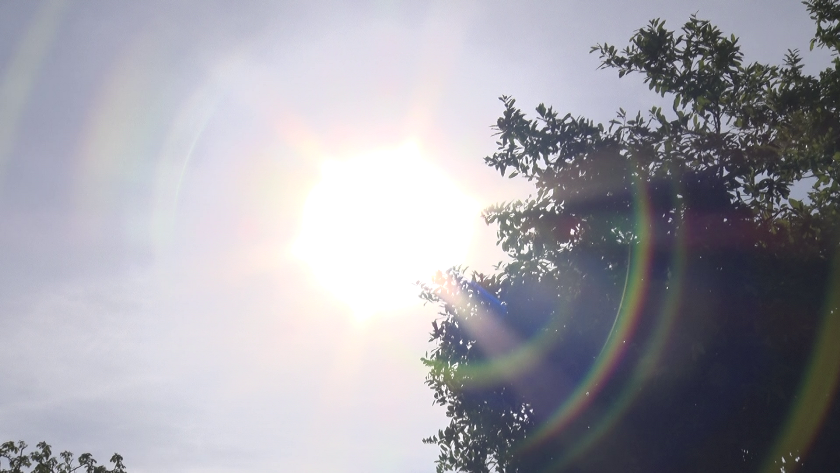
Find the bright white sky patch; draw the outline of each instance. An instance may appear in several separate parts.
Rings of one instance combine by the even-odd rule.
[[[350,306],[358,318],[419,303],[418,290],[414,282],[428,280],[434,272],[460,263],[466,255],[480,208],[477,202],[465,194],[439,170],[423,159],[415,146],[407,145],[395,150],[381,151],[341,161],[329,161],[324,164],[321,181],[313,188],[306,202],[302,227],[294,252],[310,265],[318,280],[331,292]]]

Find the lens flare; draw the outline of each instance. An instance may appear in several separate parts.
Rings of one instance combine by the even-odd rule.
[[[784,425],[779,433],[771,455],[767,458],[762,472],[780,471],[776,461],[788,455],[805,456],[821,428],[832,405],[835,401],[840,378],[840,305],[840,257],[834,261],[833,272],[828,290],[827,300],[823,310],[823,320],[816,339],[807,370]],[[792,464],[787,469],[792,472],[796,465]]]
[[[634,187],[633,213],[636,241],[630,248],[624,289],[616,317],[600,352],[581,381],[559,379],[568,394],[556,400],[554,410],[518,448],[527,451],[537,448],[566,429],[586,411],[592,414],[590,407],[600,393],[610,382],[632,343],[642,346],[641,354],[614,399],[603,412],[597,413],[591,427],[563,447],[563,451],[545,471],[560,471],[597,444],[622,418],[639,394],[643,385],[654,375],[675,324],[676,316],[682,302],[687,242],[684,230],[674,236],[671,260],[668,264],[669,280],[662,301],[655,312],[653,325],[641,337],[637,333],[644,311],[651,312],[648,301],[651,284],[654,246],[663,243],[655,241],[652,203],[646,187],[638,182]],[[565,327],[565,307],[555,307],[555,315],[533,336],[525,339],[508,328],[507,314],[497,308],[506,306],[485,290],[465,280],[456,272],[450,272],[449,283],[458,287],[441,288],[440,295],[451,307],[470,307],[472,311],[459,319],[473,338],[481,342],[487,361],[457,367],[458,371],[470,388],[480,388],[506,382],[527,399],[530,394],[539,392],[540,377],[553,372],[545,359],[561,340]]]
[[[600,415],[600,421],[589,429],[561,454],[559,458],[545,470],[550,471],[561,471],[571,464],[575,459],[587,452],[615,426],[631,406],[638,395],[645,382],[651,378],[668,340],[668,336],[674,326],[676,316],[682,302],[683,287],[686,259],[686,239],[685,230],[676,234],[673,260],[670,265],[671,277],[661,309],[657,315],[656,327],[646,344],[641,358],[634,368],[632,376],[622,390],[620,396],[610,404],[607,410]],[[628,267],[627,284],[631,276],[638,277],[637,273]],[[629,301],[639,300],[641,295],[630,296]],[[640,262],[635,259],[631,265],[639,266]],[[636,207],[649,209],[649,206],[640,206]],[[625,288],[625,298],[629,294]],[[617,316],[622,317],[622,309]],[[622,339],[622,346],[627,341]]]
[[[17,136],[18,122],[25,109],[32,90],[38,77],[42,65],[53,44],[65,11],[70,4],[62,1],[48,1],[42,3],[6,67],[5,72],[0,78],[0,178],[3,175],[7,157],[13,149]]]
[[[615,323],[601,352],[583,380],[566,400],[562,402],[556,410],[529,441],[527,448],[532,448],[564,428],[592,402],[617,366],[628,345],[626,341],[632,339],[639,322],[648,287],[653,238],[650,234],[651,220],[650,206],[644,186],[637,184],[635,195],[635,225],[638,241],[632,249],[624,292]]]

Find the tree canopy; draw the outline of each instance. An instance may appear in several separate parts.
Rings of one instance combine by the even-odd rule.
[[[422,297],[442,308],[430,336],[436,347],[423,359],[436,403],[446,407],[449,425],[424,441],[439,446],[438,471],[490,472],[599,471],[823,471],[839,464],[840,404],[835,400],[840,364],[840,298],[837,259],[840,236],[840,1],[811,0],[803,2],[817,29],[810,46],[830,49],[832,64],[815,76],[804,73],[800,52],[791,49],[780,66],[745,62],[737,39],[694,15],[676,32],[657,19],[637,31],[623,50],[607,44],[595,45],[602,68],[617,71],[619,78],[636,74],[671,106],[632,115],[621,109],[607,125],[561,113],[541,103],[529,118],[510,96],[501,97],[505,109],[496,124],[498,150],[484,161],[504,176],[525,178],[535,186],[534,194],[523,200],[499,204],[484,211],[486,223],[497,225],[498,243],[509,257],[493,274],[471,273],[455,267],[423,287]]]
[[[27,445],[24,441],[17,442],[9,441],[0,445],[0,473],[22,473],[26,472],[39,473],[72,473],[78,471],[86,473],[126,473],[122,457],[118,454],[114,454],[109,461],[114,465],[112,470],[103,465],[96,465],[97,462],[90,453],[85,453],[76,458],[70,451],[61,452],[58,457],[54,456],[50,445],[45,442],[38,443],[35,450],[26,453]]]

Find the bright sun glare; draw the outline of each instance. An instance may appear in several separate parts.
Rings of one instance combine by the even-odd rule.
[[[419,302],[416,281],[426,281],[437,271],[462,262],[466,255],[480,207],[439,170],[423,159],[415,145],[406,145],[394,150],[377,152],[342,161],[329,161],[324,164],[321,181],[313,188],[305,204],[301,231],[294,249],[295,253],[309,264],[316,277],[330,292],[350,306],[357,317],[364,318],[373,314],[406,307]]]

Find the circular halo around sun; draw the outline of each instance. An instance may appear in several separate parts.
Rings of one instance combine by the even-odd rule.
[[[461,263],[466,256],[480,206],[438,169],[422,158],[416,146],[406,145],[394,150],[377,152],[341,161],[329,161],[324,164],[320,181],[311,191],[305,203],[301,230],[294,247],[295,254],[307,262],[319,282],[350,307],[357,317],[364,318],[374,314],[407,307],[419,303],[417,281],[428,281],[436,271]]]

